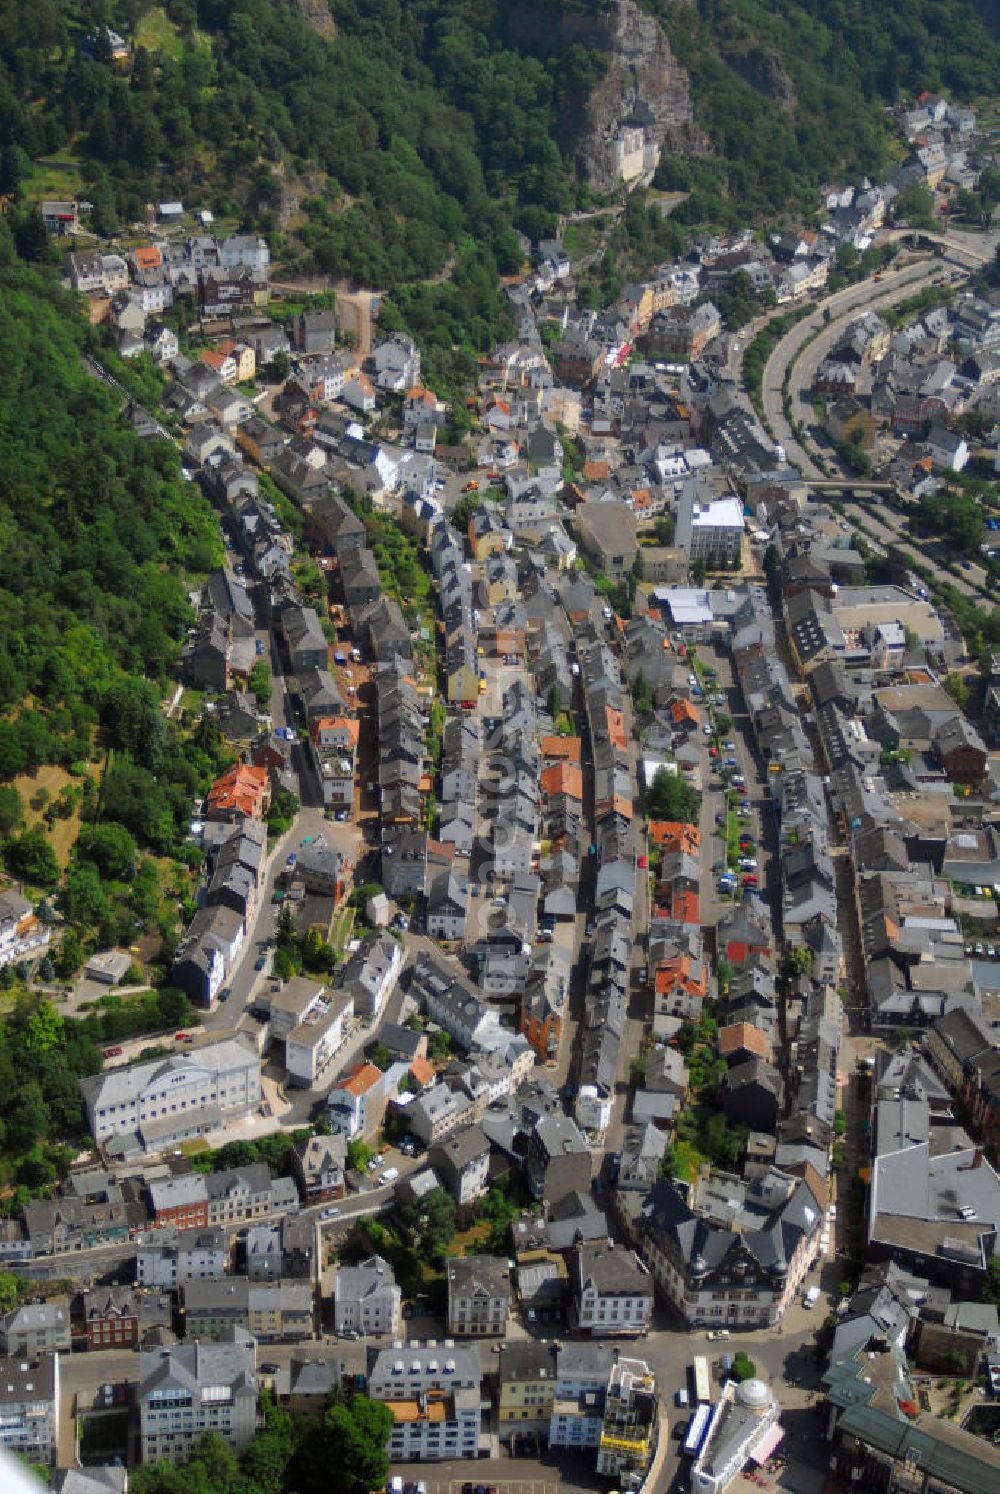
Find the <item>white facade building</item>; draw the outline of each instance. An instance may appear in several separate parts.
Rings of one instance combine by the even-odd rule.
[[[58,1450],[60,1409],[60,1365],[58,1353],[32,1360],[22,1358],[0,1359],[0,1446],[25,1458],[29,1463],[54,1464]]]
[[[140,1447],[143,1464],[159,1461],[184,1462],[191,1456],[196,1442],[206,1432],[213,1432],[238,1451],[255,1436],[257,1389],[255,1340],[242,1328],[231,1328],[220,1342],[185,1341],[172,1347],[140,1351],[139,1364]]]
[[[369,1335],[393,1334],[399,1331],[401,1319],[401,1290],[395,1280],[391,1266],[381,1256],[375,1255],[356,1266],[338,1267],[334,1288],[335,1327],[338,1334],[354,1332]]]
[[[260,1057],[243,1039],[234,1036],[192,1051],[162,1059],[112,1070],[82,1080],[80,1085],[87,1111],[89,1130],[98,1143],[134,1138],[148,1150],[156,1150],[216,1129],[231,1119],[252,1114],[261,1101]]]
[[[225,1275],[229,1264],[229,1249],[226,1231],[220,1228],[177,1231],[162,1229],[154,1232],[153,1237],[139,1240],[136,1250],[136,1279],[141,1287],[172,1289],[191,1281],[218,1279]]]
[[[478,1350],[456,1347],[450,1339],[433,1346],[396,1345],[378,1352],[369,1375],[368,1395],[387,1403],[395,1418],[388,1451],[393,1462],[460,1460],[477,1458],[480,1448],[481,1404],[480,1382],[482,1373]]]
[[[783,1435],[779,1422],[780,1408],[767,1385],[759,1379],[751,1379],[739,1384],[727,1380],[721,1399],[715,1407],[706,1438],[692,1470],[691,1487],[698,1494],[722,1494],[750,1460],[762,1463],[778,1445]]]
[[[686,491],[679,497],[675,543],[684,550],[691,565],[701,561],[707,564],[730,564],[740,558],[744,527],[743,504],[736,495],[707,501],[699,500],[692,491]]]

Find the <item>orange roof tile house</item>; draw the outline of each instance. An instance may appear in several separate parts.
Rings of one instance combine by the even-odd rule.
[[[671,709],[671,716],[674,723],[679,726],[697,727],[700,723],[700,716],[696,707],[689,701],[681,699],[673,702]]]
[[[547,761],[561,761],[576,764],[581,763],[581,743],[579,737],[565,737],[555,735],[543,737],[541,744],[541,755]]]
[[[700,850],[701,840],[699,827],[688,823],[651,820],[648,829],[649,842],[666,855],[677,852],[696,856]]]
[[[571,799],[582,802],[583,793],[582,770],[572,763],[557,762],[544,769],[540,778],[540,784],[543,794],[550,799],[560,794],[564,794]]]
[[[267,770],[259,766],[235,765],[217,779],[210,788],[207,801],[209,814],[217,818],[236,819],[243,817],[262,819],[270,804],[270,789]]]

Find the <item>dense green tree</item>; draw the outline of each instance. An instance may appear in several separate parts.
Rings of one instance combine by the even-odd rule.
[[[77,853],[93,863],[104,877],[119,881],[131,877],[136,870],[137,850],[135,839],[123,825],[110,821],[103,824],[84,826],[78,838],[76,847]]]
[[[397,1205],[393,1215],[401,1235],[412,1249],[425,1258],[441,1261],[445,1258],[455,1231],[455,1204],[443,1188],[435,1188],[418,1200],[405,1200]]]
[[[305,1440],[290,1466],[287,1484],[299,1494],[362,1494],[385,1485],[389,1469],[389,1460],[386,1448],[392,1425],[392,1413],[384,1403],[356,1395],[347,1398],[338,1396],[327,1409],[320,1425]]]
[[[0,836],[9,836],[15,831],[21,828],[24,822],[24,805],[20,794],[16,788],[11,785],[0,786]]]
[[[12,873],[35,887],[46,889],[54,887],[59,879],[59,866],[52,846],[44,832],[36,827],[23,831],[20,835],[8,842],[5,852],[7,864]]]
[[[656,772],[652,783],[647,791],[645,809],[648,817],[684,823],[697,822],[699,814],[700,797],[695,789],[684,781],[679,774],[670,773],[667,769],[661,767]]]

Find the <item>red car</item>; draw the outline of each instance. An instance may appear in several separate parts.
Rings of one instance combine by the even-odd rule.
[[[638,857],[638,869],[648,869],[648,858],[645,854]]]
[[[183,1032],[177,1032],[174,1037],[174,1041],[178,1042],[182,1042],[187,1040],[188,1035]]]
[[[109,1047],[103,1051],[103,1057],[106,1059],[122,1056],[124,1049],[118,1045],[114,1047]]]
[[[758,878],[756,874],[752,873],[743,875],[742,882],[743,887],[756,887],[758,884]]]

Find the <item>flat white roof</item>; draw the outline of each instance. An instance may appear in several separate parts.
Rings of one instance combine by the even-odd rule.
[[[654,589],[653,596],[656,601],[667,608],[674,623],[678,625],[696,625],[711,622],[713,617],[708,591],[702,588],[663,587]]]
[[[743,507],[740,499],[732,496],[717,499],[704,503],[696,504],[692,512],[692,526],[696,528],[704,527],[719,528],[743,528]]]

